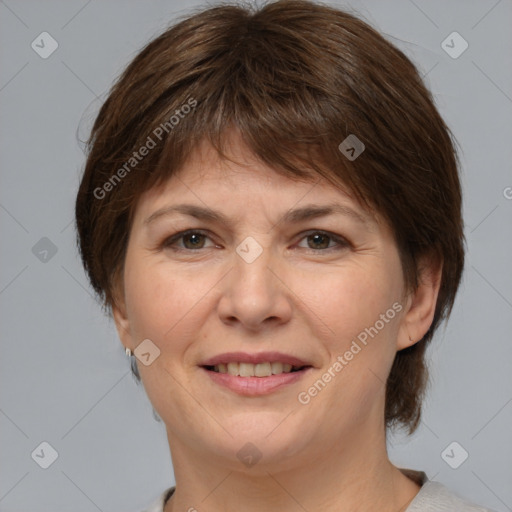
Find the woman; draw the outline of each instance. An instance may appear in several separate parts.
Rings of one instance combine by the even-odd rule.
[[[394,467],[386,452],[386,430],[401,425],[413,433],[418,425],[426,382],[425,349],[442,320],[449,316],[463,271],[464,249],[461,195],[454,144],[412,62],[365,23],[338,9],[305,1],[277,1],[258,9],[229,5],[207,8],[171,27],[142,50],[113,87],[93,126],[86,167],[75,206],[81,256],[92,285],[115,320],[119,336],[156,411],[165,423],[177,483],[147,509],[153,512],[186,510],[459,511],[483,510],[461,499],[420,471]]]

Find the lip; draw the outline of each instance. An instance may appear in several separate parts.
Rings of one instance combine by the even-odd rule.
[[[271,351],[273,352],[262,352],[254,354],[250,354],[245,352],[232,352],[220,354],[203,361],[199,366],[214,366],[222,363],[226,364],[232,362],[257,364],[267,362],[276,362],[287,363],[293,366],[312,366],[312,364],[290,355],[279,352]],[[250,377],[245,377],[245,379],[250,379]],[[262,379],[260,376],[258,379]]]
[[[310,365],[308,367],[298,371],[273,375],[266,377],[242,377],[219,373],[201,367],[202,371],[206,372],[213,382],[221,386],[225,387],[238,394],[245,396],[257,396],[269,394],[279,389],[297,382],[314,369]]]

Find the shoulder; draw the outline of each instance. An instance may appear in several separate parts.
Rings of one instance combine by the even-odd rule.
[[[445,486],[438,482],[427,480],[422,486],[419,492],[412,501],[405,512],[495,512],[490,509],[478,505],[468,501],[450,490]]]
[[[163,512],[165,502],[171,496],[174,491],[175,487],[170,487],[160,494],[157,499],[156,499],[147,507],[141,512]]]
[[[462,497],[451,491],[445,486],[438,482],[428,480],[423,472],[418,474],[423,475],[421,489],[409,505],[405,512],[494,512],[493,510],[477,505],[466,500]],[[167,489],[160,495],[146,508],[142,512],[163,512],[164,504],[174,491],[175,486]]]

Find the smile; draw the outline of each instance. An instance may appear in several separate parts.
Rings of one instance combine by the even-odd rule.
[[[288,363],[274,362],[264,362],[256,364],[237,362],[231,362],[229,363],[221,363],[217,365],[207,366],[205,368],[211,371],[223,374],[228,374],[233,376],[248,377],[268,377],[272,375],[279,375],[285,373],[290,373],[302,370],[306,366],[294,366]]]
[[[298,367],[295,369],[288,364],[278,363],[261,363],[257,364],[243,363],[233,363],[223,364],[221,363],[214,366],[204,366],[200,367],[215,384],[223,388],[227,388],[237,394],[244,396],[256,396],[267,395],[287,386],[290,386],[300,380],[314,368],[311,366]],[[272,373],[272,366],[274,366],[276,373]],[[256,371],[260,375],[256,377]]]

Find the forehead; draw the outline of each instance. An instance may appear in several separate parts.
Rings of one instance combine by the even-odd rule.
[[[308,205],[318,206],[337,205],[351,209],[364,218],[364,222],[371,231],[383,221],[375,212],[362,206],[346,186],[333,184],[309,168],[307,178],[290,175],[286,175],[258,159],[247,146],[237,132],[233,132],[223,140],[223,156],[205,139],[192,150],[189,156],[179,170],[159,186],[146,191],[139,199],[135,214],[135,223],[145,222],[159,211],[178,203],[192,203],[198,206],[216,210],[234,218],[242,214],[262,212],[271,220],[275,217],[284,218],[286,210],[298,208]]]
[[[209,194],[228,192],[232,194],[241,195],[245,193],[264,193],[270,197],[283,190],[303,192],[314,195],[316,199],[323,197],[342,197],[349,201],[355,200],[347,187],[335,186],[312,170],[308,171],[309,175],[306,179],[298,176],[285,175],[283,172],[269,166],[257,158],[247,146],[237,131],[232,131],[224,140],[223,150],[226,158],[220,155],[216,149],[205,139],[193,149],[181,168],[176,172],[164,183],[145,192],[141,198],[142,202],[154,202],[165,196],[169,197],[180,194],[183,188],[192,190],[207,190]]]

